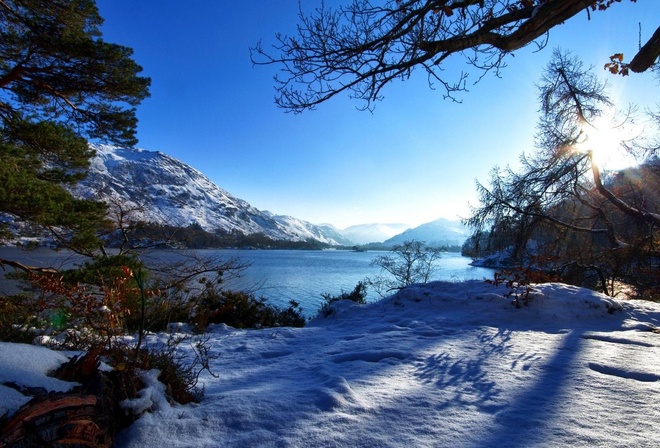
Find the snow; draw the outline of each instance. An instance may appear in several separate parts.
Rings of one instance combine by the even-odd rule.
[[[563,447],[567,446],[652,447],[660,446],[658,394],[660,390],[660,334],[650,331],[660,325],[660,304],[641,301],[618,301],[586,289],[556,283],[538,285],[529,306],[517,309],[503,295],[507,289],[476,281],[457,283],[439,282],[411,287],[392,297],[366,306],[342,301],[334,304],[334,312],[327,318],[316,317],[307,327],[243,330],[220,325],[209,328],[213,372],[219,376],[201,375],[206,395],[200,403],[185,405],[169,404],[164,398],[164,388],[153,380],[156,372],[145,372],[148,387],[132,405],[136,410],[150,409],[118,436],[118,447],[337,447],[413,447],[442,446],[479,447]],[[4,354],[1,359],[4,381],[18,373]],[[0,344],[3,353],[21,351],[15,344]],[[150,335],[150,343],[162,343],[168,335]]]
[[[87,177],[70,190],[76,197],[93,198],[101,191],[106,199],[118,200],[126,210],[131,210],[131,218],[159,224],[186,227],[191,224],[197,224],[209,232],[238,230],[246,234],[262,233],[271,238],[295,241],[314,239],[330,244],[342,244],[331,234],[325,235],[324,228],[292,217],[275,215],[269,212],[263,212],[219,187],[201,172],[181,161],[160,152],[137,149],[122,148],[109,145],[93,144],[89,147],[95,151],[95,155],[90,161],[90,167]]]
[[[380,223],[353,225],[341,231],[342,235],[358,244],[365,244],[377,242],[380,243],[397,235],[398,235],[412,227],[408,224],[400,223],[386,224]]]
[[[138,398],[124,400],[120,403],[121,407],[135,415],[139,415],[147,411],[153,411],[170,409],[166,396],[166,386],[157,380],[161,372],[157,369],[153,369],[142,373],[140,377],[145,386],[140,392]]]
[[[48,373],[55,370],[64,362],[68,360],[65,354],[42,347],[20,344],[1,342],[0,347],[0,417],[8,412],[12,413],[22,405],[28,402],[30,398],[15,389],[27,387],[43,388],[49,391],[70,391],[76,384],[48,377]],[[14,387],[8,387],[6,383],[13,383]]]
[[[460,220],[451,220],[444,218],[440,218],[434,221],[420,225],[414,228],[406,230],[402,233],[393,237],[383,242],[389,245],[402,244],[406,241],[423,241],[430,246],[455,245],[461,246],[466,241],[469,236],[469,229],[462,224]]]

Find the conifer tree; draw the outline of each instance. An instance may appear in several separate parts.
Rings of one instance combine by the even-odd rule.
[[[105,205],[73,198],[64,187],[81,179],[93,154],[88,145],[90,139],[131,146],[136,143],[135,133],[137,122],[135,107],[148,95],[150,79],[139,75],[142,69],[132,58],[132,49],[103,41],[99,27],[103,23],[94,0],[0,0],[0,161],[0,211],[47,228],[65,230],[57,234],[74,247],[93,244],[95,231],[104,217]]]

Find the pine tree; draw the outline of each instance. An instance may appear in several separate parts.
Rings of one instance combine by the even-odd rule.
[[[135,108],[148,94],[150,79],[139,75],[143,68],[132,61],[132,49],[103,41],[99,28],[102,22],[94,0],[0,0],[0,161],[0,211],[42,226],[69,230],[68,243],[92,243],[95,230],[103,219],[105,206],[94,202],[74,199],[63,187],[82,178],[93,154],[87,140],[92,139],[130,146],[136,143],[135,133],[137,122]]]

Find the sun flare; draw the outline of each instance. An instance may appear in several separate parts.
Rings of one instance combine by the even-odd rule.
[[[633,131],[630,127],[620,123],[616,123],[611,117],[606,116],[602,116],[590,123],[585,123],[582,128],[584,139],[578,146],[580,151],[592,153],[594,162],[602,169],[611,170],[617,170],[636,165],[638,161],[625,149],[625,144],[633,139]]]

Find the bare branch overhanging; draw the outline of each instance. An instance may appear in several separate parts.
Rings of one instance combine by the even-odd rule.
[[[455,94],[466,89],[467,72],[456,75],[443,73],[445,61],[454,54],[462,54],[478,74],[478,80],[490,71],[497,72],[506,65],[506,56],[527,45],[534,43],[543,48],[549,31],[579,13],[605,10],[621,0],[388,0],[377,6],[368,0],[352,0],[351,4],[333,9],[324,4],[310,13],[299,12],[298,33],[294,36],[277,35],[272,54],[259,43],[252,51],[252,60],[256,65],[273,64],[281,68],[276,80],[276,103],[287,111],[300,112],[310,109],[343,92],[363,102],[365,110],[372,108],[374,102],[382,98],[382,89],[393,80],[409,77],[416,67],[427,71],[430,83],[439,82],[445,90],[445,96],[455,100]],[[654,64],[660,52],[660,28],[627,66],[633,71],[645,71]]]

